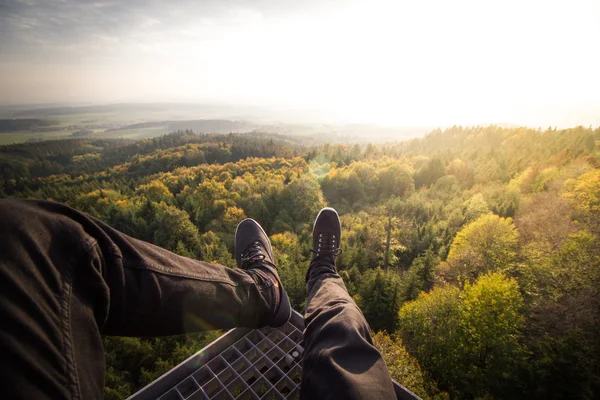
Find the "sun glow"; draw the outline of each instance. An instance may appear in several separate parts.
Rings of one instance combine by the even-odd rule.
[[[511,122],[526,124],[573,124],[573,112],[580,117],[600,108],[600,81],[596,69],[600,61],[600,52],[595,51],[600,35],[600,6],[592,0],[566,2],[534,0],[493,2],[428,0],[419,2],[375,0],[367,2],[324,3],[318,6],[286,13],[274,13],[238,6],[216,16],[173,6],[173,22],[166,24],[157,11],[116,34],[97,34],[76,45],[57,47],[54,52],[64,57],[49,56],[35,63],[8,56],[0,63],[1,102],[92,101],[216,101],[231,104],[256,105],[318,113],[337,121],[437,125]]]

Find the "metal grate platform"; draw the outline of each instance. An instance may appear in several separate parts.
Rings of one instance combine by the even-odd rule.
[[[236,399],[299,399],[302,370],[303,339],[304,319],[299,313],[293,312],[290,322],[280,328],[265,328],[259,329],[237,328],[231,330],[170,371],[131,396],[127,400],[179,400]],[[397,397],[401,399],[419,399],[415,395],[394,381]]]

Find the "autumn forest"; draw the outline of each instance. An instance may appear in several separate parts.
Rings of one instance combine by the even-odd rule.
[[[232,256],[235,225],[246,216],[258,220],[270,236],[280,273],[295,309],[302,313],[305,301],[305,275],[310,257],[311,224],[319,210],[326,205],[337,209],[342,219],[342,253],[338,258],[338,269],[351,295],[365,314],[394,379],[425,399],[596,399],[600,397],[600,149],[600,129],[577,127],[566,130],[488,127],[438,129],[419,139],[382,144],[308,144],[302,137],[255,133],[243,134],[207,134],[181,131],[145,140],[77,138],[0,146],[0,197],[47,199],[66,203],[104,221],[119,230],[185,256],[236,267]],[[223,333],[214,331],[173,337],[153,338],[104,337],[107,369],[105,398],[121,400],[173,367]]]

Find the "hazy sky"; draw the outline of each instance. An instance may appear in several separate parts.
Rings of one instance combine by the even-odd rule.
[[[319,110],[337,118],[355,122],[412,125],[514,123],[538,126],[600,125],[600,0],[389,0],[342,1],[338,0],[215,0],[151,1],[0,0],[0,104],[67,102],[99,103],[133,101],[213,102],[294,109]]]

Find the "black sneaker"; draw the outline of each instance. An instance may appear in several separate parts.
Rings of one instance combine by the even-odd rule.
[[[341,252],[340,244],[341,236],[341,226],[338,214],[333,208],[323,208],[316,217],[313,228],[313,245],[311,250],[313,253],[311,265],[323,264],[327,264],[335,267],[335,259]]]
[[[260,225],[252,219],[248,218],[239,223],[236,230],[235,241],[235,258],[238,267],[245,270],[251,270],[256,268],[270,274],[275,279],[274,286],[279,289],[279,303],[275,310],[273,318],[267,325],[274,327],[282,326],[290,319],[292,309],[289,299],[280,279],[275,264],[271,244],[267,235]]]

